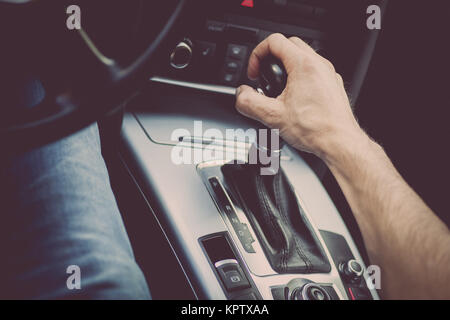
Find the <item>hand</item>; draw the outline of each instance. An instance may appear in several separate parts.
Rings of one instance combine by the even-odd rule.
[[[365,135],[359,126],[352,112],[348,98],[344,88],[342,77],[337,73],[330,62],[316,53],[312,48],[296,36],[289,39],[280,34],[273,34],[258,45],[252,53],[248,64],[248,77],[255,80],[258,76],[260,62],[266,55],[271,54],[281,60],[285,67],[288,75],[287,86],[281,95],[276,98],[269,98],[258,93],[252,88],[248,86],[240,86],[237,91],[236,107],[239,112],[262,123],[271,128],[280,130],[280,134],[287,143],[300,150],[313,153],[324,159],[343,143],[351,143],[356,138]]]

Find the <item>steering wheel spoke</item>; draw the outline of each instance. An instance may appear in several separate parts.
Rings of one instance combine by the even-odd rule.
[[[70,40],[69,47],[64,51],[67,52],[69,61],[73,64],[71,71],[75,73],[77,77],[74,80],[80,83],[74,83],[76,87],[88,87],[94,84],[102,83],[106,85],[111,82],[115,82],[121,73],[121,70],[117,62],[103,54],[95,44],[84,29],[73,31],[70,32]]]
[[[20,150],[50,142],[74,132],[90,124],[117,107],[122,101],[134,93],[138,85],[149,77],[149,67],[157,50],[173,28],[184,7],[187,0],[175,0],[170,16],[158,26],[159,33],[138,58],[125,67],[120,66],[118,62],[104,54],[91,38],[86,30],[70,30],[60,27],[61,20],[54,18],[65,2],[25,1],[0,0],[0,6],[10,5],[20,21],[27,21],[28,17],[32,17],[50,13],[50,21],[40,24],[33,19],[30,34],[30,46],[37,50],[30,57],[37,61],[47,95],[44,101],[31,110],[24,111],[22,115],[7,117],[11,114],[6,114],[0,122],[0,144]],[[16,24],[15,17],[9,17],[6,21]],[[154,5],[155,11],[164,5],[159,3]],[[33,10],[38,10],[38,14],[33,15]],[[38,24],[39,30],[32,30]],[[26,33],[28,28],[22,28]],[[42,34],[47,35],[41,39]],[[46,34],[52,34],[53,38]]]

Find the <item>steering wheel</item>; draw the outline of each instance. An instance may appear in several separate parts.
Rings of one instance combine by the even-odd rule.
[[[61,0],[0,0],[1,23],[0,27],[10,27],[9,30],[14,30],[9,41],[26,41],[31,44],[34,52],[13,52],[11,57],[1,57],[5,59],[17,59],[16,54],[26,60],[32,59],[40,64],[40,70],[44,71],[43,81],[46,89],[46,97],[39,105],[15,115],[3,109],[0,118],[0,147],[20,150],[45,144],[73,133],[94,122],[113,110],[136,91],[140,85],[148,80],[157,51],[168,37],[185,6],[186,0],[176,0],[172,5],[167,19],[158,22],[153,31],[155,36],[140,55],[126,65],[122,65],[114,59],[104,55],[94,41],[83,28],[71,30],[66,26],[67,8],[71,3]],[[149,1],[153,15],[157,15],[161,11],[165,1]]]

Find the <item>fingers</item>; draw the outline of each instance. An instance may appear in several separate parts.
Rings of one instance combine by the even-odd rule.
[[[301,55],[301,51],[298,46],[279,33],[276,33],[271,35],[264,40],[255,48],[250,57],[248,68],[248,75],[250,79],[255,79],[258,77],[259,67],[260,63],[264,57],[270,54],[281,60],[288,74],[295,68],[298,63],[299,55]]]
[[[339,73],[336,73],[337,81],[339,86],[341,90],[341,93],[343,97],[348,99],[348,95],[346,91],[344,81],[342,77]]]
[[[257,92],[249,86],[243,85],[237,89],[236,98],[236,109],[242,114],[253,119],[261,122],[269,127],[274,128],[280,123],[281,113],[283,106],[279,100],[267,97]]]
[[[299,48],[303,50],[308,51],[312,53],[315,53],[315,50],[305,42],[301,39],[298,37],[292,36],[294,37],[290,37],[289,40],[290,41],[296,45]]]
[[[308,52],[315,55],[316,56],[318,56],[321,61],[325,64],[327,65],[327,67],[334,71],[334,67],[332,63],[328,60],[320,55],[310,46],[305,42],[299,38],[297,37],[290,37],[289,40],[295,44],[298,47],[306,52]]]

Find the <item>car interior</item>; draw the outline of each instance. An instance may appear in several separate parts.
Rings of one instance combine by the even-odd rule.
[[[370,264],[359,229],[342,192],[325,164],[317,157],[284,144],[272,152],[278,157],[280,169],[275,175],[259,176],[260,166],[248,164],[245,160],[258,138],[244,134],[242,139],[227,139],[227,130],[259,129],[262,125],[243,116],[234,109],[236,88],[243,83],[258,89],[262,84],[247,77],[248,58],[256,45],[273,33],[299,37],[332,63],[342,77],[355,114],[362,127],[383,146],[406,180],[440,217],[449,225],[449,208],[444,196],[448,174],[445,156],[448,135],[445,114],[448,103],[448,76],[440,62],[448,60],[445,50],[445,16],[444,1],[334,0],[220,0],[108,1],[79,1],[82,11],[82,32],[55,31],[53,27],[61,19],[49,20],[47,28],[52,37],[34,37],[31,42],[20,44],[22,51],[12,59],[23,59],[33,49],[35,60],[48,67],[43,74],[51,79],[59,79],[49,93],[45,110],[15,115],[1,121],[1,142],[13,149],[35,147],[72,133],[95,121],[99,123],[103,154],[114,193],[138,264],[144,274],[154,300],[379,300],[383,294],[368,285],[365,270]],[[31,1],[29,12],[17,1],[5,1],[3,6],[29,20],[38,19],[35,10],[60,10],[64,5],[34,9],[40,1]],[[370,30],[366,25],[369,5],[377,5],[381,11],[381,29]],[[15,26],[9,37],[18,39],[28,31],[8,13],[0,22]],[[270,65],[264,91],[276,87],[280,78],[272,73],[277,64]],[[174,163],[174,150],[193,154],[191,163]],[[222,139],[207,139],[207,130],[222,133]],[[217,151],[223,146],[236,159]],[[206,159],[194,155],[206,151],[210,156]]]

